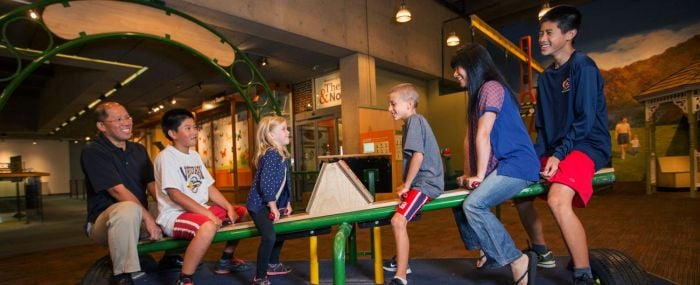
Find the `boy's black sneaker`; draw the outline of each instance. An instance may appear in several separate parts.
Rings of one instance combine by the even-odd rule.
[[[577,285],[595,285],[596,283],[595,278],[592,277],[587,274],[585,274],[574,278],[574,284]]]
[[[396,272],[397,270],[396,256],[394,256],[389,260],[384,262],[383,265],[383,269],[390,272]],[[409,274],[413,272],[412,271],[409,264],[408,268],[407,266],[407,272],[405,273]]]
[[[392,285],[407,285],[407,283],[406,283],[399,278],[395,277],[387,284]]]

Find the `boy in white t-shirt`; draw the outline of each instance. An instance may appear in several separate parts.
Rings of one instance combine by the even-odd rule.
[[[176,284],[193,285],[193,276],[199,263],[209,247],[218,229],[223,225],[240,221],[246,213],[245,207],[232,206],[214,185],[214,180],[206,168],[197,152],[191,149],[197,144],[198,129],[192,113],[183,109],[174,109],[165,113],[162,119],[162,129],[165,135],[172,143],[157,155],[155,162],[155,175],[159,213],[156,222],[162,227],[165,234],[174,238],[191,240],[184,254],[184,260],[179,279]],[[251,268],[246,263],[232,256],[238,241],[229,241],[214,273],[225,274],[234,271],[240,271]],[[206,203],[212,202],[211,207]]]

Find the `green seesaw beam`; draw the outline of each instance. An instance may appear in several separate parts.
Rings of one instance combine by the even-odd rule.
[[[275,231],[279,234],[310,231],[344,223],[352,223],[385,219],[390,218],[395,211],[396,201],[378,202],[366,209],[325,216],[310,216],[306,214],[297,214],[283,219],[275,225]],[[222,228],[215,236],[212,243],[242,239],[258,236],[258,232],[251,221]],[[431,211],[460,206],[469,193],[465,190],[451,190],[423,206],[422,211]],[[140,243],[137,250],[141,253],[161,251],[186,247],[190,241],[186,240],[165,239],[160,241]],[[600,186],[612,184],[615,180],[615,175],[612,169],[605,169],[596,173],[593,180],[593,186]],[[545,184],[538,183],[530,186],[519,193],[516,198],[537,196],[545,193],[547,189]]]

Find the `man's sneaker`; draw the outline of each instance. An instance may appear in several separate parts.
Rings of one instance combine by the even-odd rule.
[[[194,285],[194,284],[191,278],[181,278],[176,281],[175,285]]]
[[[232,273],[233,272],[240,272],[249,270],[252,267],[243,260],[236,258],[231,259],[221,259],[218,261],[214,271],[215,274],[223,275]]]
[[[595,285],[596,283],[595,278],[592,277],[587,274],[584,274],[580,276],[574,278],[574,285]]]
[[[132,279],[135,280],[140,279],[146,276],[146,273],[142,271],[137,271],[139,272],[134,272],[130,273]]]
[[[537,259],[538,261],[537,266],[543,268],[555,268],[556,266],[556,261],[552,252],[553,251],[547,251],[546,253],[541,255],[539,253],[535,253],[537,254]]]
[[[383,269],[390,272],[396,272],[397,270],[396,255],[389,260],[384,262],[383,265]],[[409,265],[406,273],[408,274],[413,273]]]
[[[253,285],[271,285],[271,284],[267,276],[260,278],[254,277],[254,278],[252,282]]]
[[[130,274],[129,273],[126,273],[122,274],[110,276],[109,285],[133,285],[134,283],[132,278]]]
[[[392,285],[406,285],[406,283],[404,281],[397,277],[393,277],[395,278],[392,278],[390,282],[387,284]]]
[[[290,273],[292,270],[290,267],[282,263],[279,263],[275,264],[270,264],[268,265],[267,274],[270,275],[282,275]]]

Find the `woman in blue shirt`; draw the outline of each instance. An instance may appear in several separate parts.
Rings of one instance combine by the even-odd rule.
[[[519,113],[518,101],[512,93],[484,47],[477,44],[467,44],[458,51],[451,61],[455,77],[462,87],[466,87],[468,92],[468,115],[469,128],[465,142],[465,166],[465,175],[458,178],[458,184],[474,189],[464,202],[462,207],[468,226],[463,228],[463,237],[468,248],[482,250],[489,266],[499,267],[510,265],[516,285],[533,284],[535,279],[537,259],[534,253],[523,254],[516,246],[504,227],[490,209],[510,199],[539,178],[539,164],[531,141]]]

